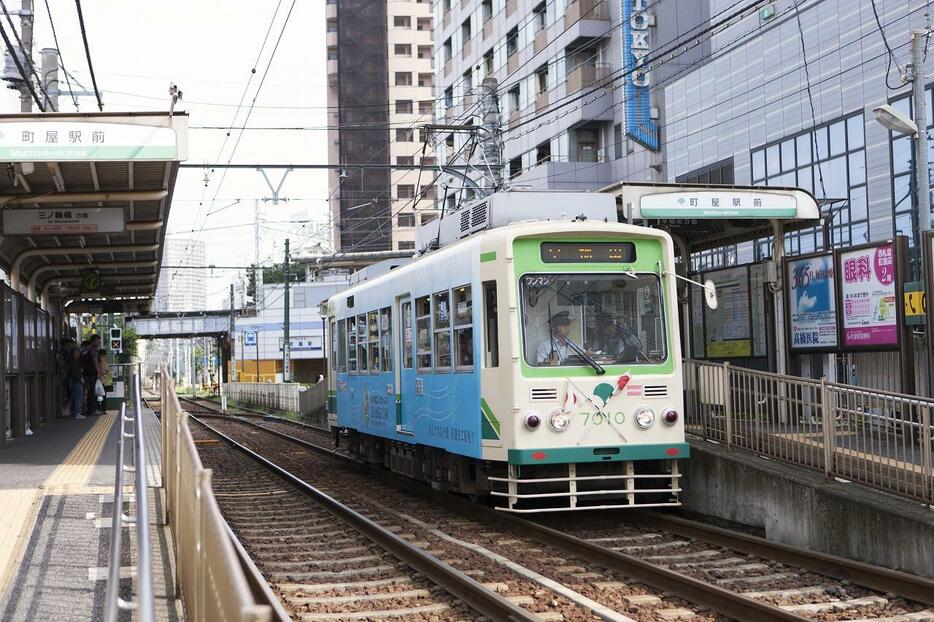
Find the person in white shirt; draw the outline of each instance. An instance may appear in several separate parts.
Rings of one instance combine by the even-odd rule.
[[[536,355],[536,364],[540,366],[548,366],[563,365],[567,359],[574,351],[568,343],[568,338],[571,322],[568,311],[562,311],[553,315],[550,319],[551,335],[539,345]]]

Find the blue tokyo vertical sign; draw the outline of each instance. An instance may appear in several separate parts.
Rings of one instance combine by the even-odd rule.
[[[652,83],[651,67],[645,62],[651,51],[649,28],[654,25],[654,15],[648,11],[649,0],[622,0],[622,33],[625,110],[625,135],[653,152],[659,150],[659,130],[657,122],[651,116],[650,87]]]

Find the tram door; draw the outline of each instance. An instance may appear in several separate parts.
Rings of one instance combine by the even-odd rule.
[[[411,296],[405,295],[397,298],[397,304],[396,317],[398,318],[400,330],[396,331],[398,342],[395,349],[396,355],[395,367],[396,391],[396,429],[401,432],[415,432],[411,429],[409,420],[412,410],[412,402],[415,394],[416,372],[414,365],[414,320]]]

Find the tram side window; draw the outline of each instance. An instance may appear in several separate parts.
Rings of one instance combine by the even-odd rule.
[[[331,369],[336,372],[339,368],[339,358],[338,356],[339,340],[337,332],[337,322],[331,321],[329,327],[331,339]]]
[[[348,338],[348,373],[353,374],[357,374],[357,350],[356,327],[356,317],[351,317],[346,320],[346,330]]]
[[[366,314],[357,315],[357,352],[358,372],[362,374],[367,373],[368,369],[368,351]]]
[[[382,309],[379,314],[380,326],[380,348],[381,356],[380,360],[381,366],[380,368],[382,372],[392,372],[392,345],[391,322],[391,309],[387,307]]]
[[[416,325],[417,337],[416,347],[417,367],[418,371],[432,371],[431,326],[430,298],[426,296],[416,299]]]
[[[446,291],[433,294],[433,310],[435,366],[436,371],[451,371],[451,325],[450,292]]]
[[[412,343],[412,331],[411,302],[405,302],[401,307],[401,326],[400,337],[403,367],[406,369],[411,369],[413,364]]]
[[[485,281],[482,286],[483,287],[484,321],[484,330],[485,342],[484,363],[486,368],[494,368],[498,367],[499,360],[498,343],[498,318],[496,285],[496,281]]]
[[[473,336],[472,313],[472,302],[471,287],[468,285],[459,287],[453,289],[454,334],[455,354],[455,367],[457,371],[469,371],[473,369]]]
[[[378,315],[376,311],[372,311],[368,313],[368,343],[369,365],[369,372],[372,374],[379,373],[380,369],[379,350],[379,332]]]
[[[338,343],[333,357],[337,362],[337,370],[342,373],[346,373],[347,371],[346,357],[347,343],[347,337],[346,324],[344,320],[337,320],[337,341]]]

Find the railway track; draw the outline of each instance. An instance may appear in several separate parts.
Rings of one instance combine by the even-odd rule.
[[[764,620],[837,620],[870,619],[887,621],[934,620],[934,589],[930,581],[862,564],[769,543],[764,540],[694,522],[655,514],[624,514],[560,517],[533,522],[473,504],[453,496],[434,493],[414,483],[382,472],[334,476],[346,470],[333,461],[341,455],[325,456],[309,433],[306,439],[297,438],[300,427],[272,420],[250,422],[215,418],[207,422],[308,481],[326,482],[333,493],[360,510],[411,532],[411,537],[453,564],[467,551],[482,559],[462,558],[458,566],[475,572],[485,583],[555,619],[681,619],[726,618]],[[555,605],[541,609],[553,596]]]

